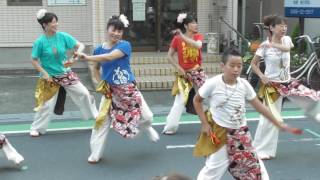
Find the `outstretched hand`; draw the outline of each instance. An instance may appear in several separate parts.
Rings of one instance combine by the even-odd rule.
[[[88,55],[82,52],[75,52],[74,55],[79,58],[85,60],[87,60]]]
[[[285,131],[296,135],[300,135],[303,134],[303,130],[298,128],[291,127],[286,124],[284,124],[279,128],[283,131]]]

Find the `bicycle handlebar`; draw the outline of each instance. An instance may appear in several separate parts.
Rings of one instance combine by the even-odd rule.
[[[299,41],[300,40],[305,39],[309,42],[307,43],[313,44],[314,43],[311,39],[309,35],[303,35],[296,37],[295,40]]]
[[[316,43],[311,39],[309,35],[302,35],[297,37],[294,39],[298,41],[296,42],[300,42],[302,39],[305,39],[310,46],[310,47],[313,53],[314,52],[315,52],[316,49],[314,44]]]

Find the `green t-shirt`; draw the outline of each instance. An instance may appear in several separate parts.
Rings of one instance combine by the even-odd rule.
[[[44,68],[50,76],[57,76],[62,75],[67,72],[70,71],[70,68],[66,68],[64,67],[64,63],[67,59],[67,50],[72,49],[74,48],[77,42],[70,34],[63,32],[58,32],[53,36],[47,36],[44,34],[39,37],[34,43],[32,49],[32,58],[40,60],[40,65],[41,63],[42,68]]]

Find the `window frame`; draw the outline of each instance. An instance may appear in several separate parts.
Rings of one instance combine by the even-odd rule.
[[[43,3],[42,0],[32,0],[29,2],[21,2],[21,0],[7,0],[7,6],[42,6]]]

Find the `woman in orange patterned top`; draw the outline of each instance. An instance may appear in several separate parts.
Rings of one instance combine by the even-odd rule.
[[[192,87],[196,90],[201,87],[207,77],[201,67],[202,61],[201,51],[203,42],[203,37],[198,31],[198,25],[195,17],[185,13],[181,13],[177,18],[177,22],[179,26],[174,32],[175,36],[174,36],[169,49],[168,54],[168,59],[171,64],[176,68],[177,72],[176,81],[174,85],[172,93],[175,97],[174,103],[167,118],[166,124],[163,131],[164,134],[175,134],[178,128],[180,118],[182,113],[185,109],[185,106],[189,97],[189,93]],[[175,54],[177,53],[177,59]]]

